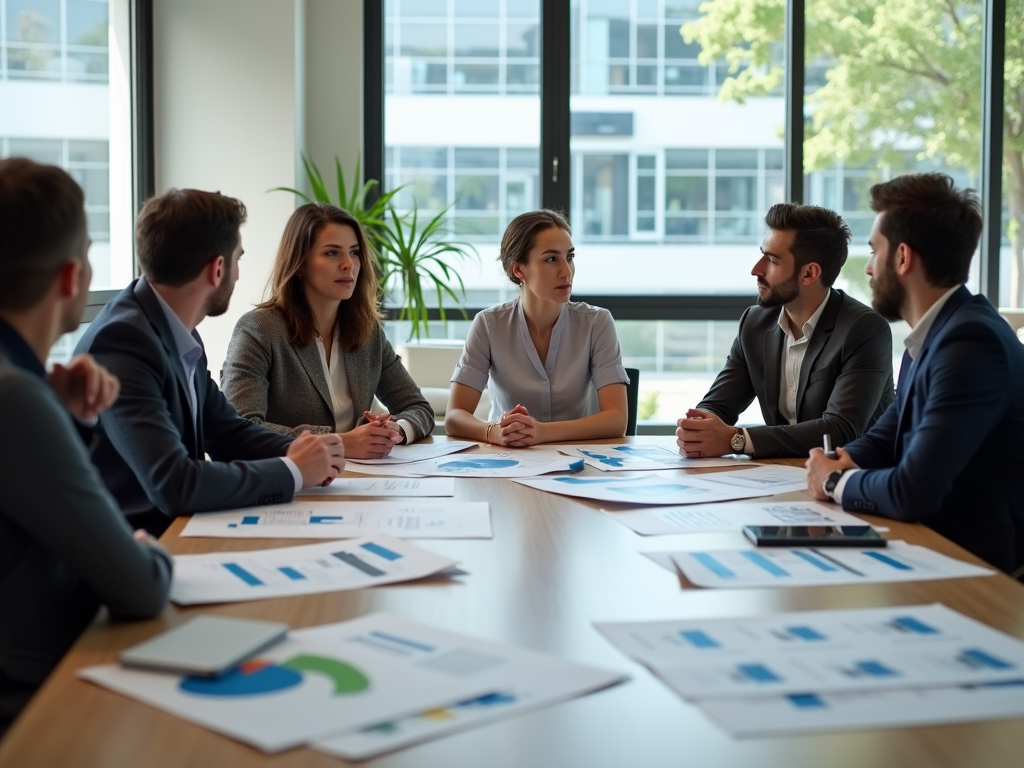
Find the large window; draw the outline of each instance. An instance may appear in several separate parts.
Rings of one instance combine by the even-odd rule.
[[[614,306],[625,357],[642,370],[642,396],[678,390],[684,377],[698,390],[713,378],[727,349],[719,337],[730,336],[746,296],[755,294],[749,271],[757,256],[766,208],[787,198],[838,210],[854,232],[851,256],[836,286],[869,301],[866,240],[874,217],[867,194],[871,185],[903,173],[936,170],[951,174],[961,187],[981,185],[984,9],[982,0],[883,0],[837,16],[829,0],[802,0],[805,35],[795,49],[804,87],[791,89],[793,102],[803,106],[802,144],[787,141],[787,0],[548,0],[544,3],[503,0],[386,0],[385,183],[408,185],[399,201],[435,210],[452,204],[451,229],[478,247],[482,263],[465,274],[473,306],[482,307],[515,295],[494,263],[497,242],[507,221],[518,212],[553,201],[544,198],[552,157],[552,125],[540,126],[540,95],[567,92],[569,145],[558,171],[569,179],[569,194],[557,200],[570,215],[578,256],[575,292]],[[1005,165],[1002,260],[983,252],[975,260],[970,287],[981,290],[978,263],[997,264],[1002,304],[1024,305],[1024,174],[1020,162],[1024,0],[1009,0],[1006,30]],[[894,360],[899,363],[906,327],[894,325]],[[569,42],[567,68],[552,34]],[[650,317],[650,303],[666,308],[664,316]],[[560,20],[545,32],[542,20]]]
[[[85,190],[94,290],[123,287],[132,278],[132,222],[131,117],[129,103],[128,0],[0,0],[0,157],[23,156],[64,167]]]

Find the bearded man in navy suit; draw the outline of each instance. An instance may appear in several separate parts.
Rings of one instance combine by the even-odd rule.
[[[1024,346],[984,296],[974,295],[965,287],[971,259],[982,232],[982,211],[973,190],[956,190],[951,179],[943,174],[922,174],[899,177],[871,188],[871,205],[877,215],[869,241],[872,254],[866,271],[872,277],[873,309],[889,320],[905,319],[913,330],[907,339],[895,401],[865,435],[838,450],[838,460],[829,460],[816,448],[807,463],[809,489],[819,500],[835,500],[847,510],[925,524],[995,566],[1010,572],[1024,565]]]

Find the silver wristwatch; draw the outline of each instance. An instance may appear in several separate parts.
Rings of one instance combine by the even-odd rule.
[[[735,433],[730,440],[730,446],[733,452],[739,454],[744,452],[746,441],[742,428],[737,428]]]

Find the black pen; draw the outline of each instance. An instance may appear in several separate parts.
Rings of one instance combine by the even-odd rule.
[[[837,455],[832,446],[831,436],[827,433],[823,435],[823,448],[826,459],[837,460]]]

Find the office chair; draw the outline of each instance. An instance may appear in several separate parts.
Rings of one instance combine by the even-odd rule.
[[[626,373],[629,378],[629,382],[627,385],[627,421],[626,436],[635,436],[637,433],[637,421],[639,390],[639,370],[635,368],[625,368]]]

